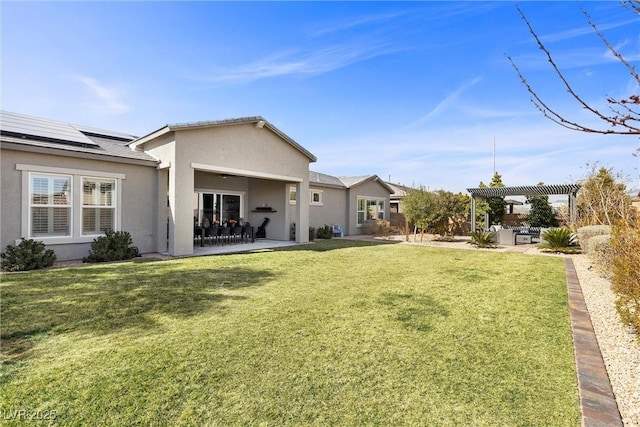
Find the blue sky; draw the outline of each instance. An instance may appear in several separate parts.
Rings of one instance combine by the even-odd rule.
[[[511,55],[544,100],[570,117],[588,124],[594,121],[565,92],[516,10],[518,4],[570,80],[588,103],[606,108],[606,96],[625,97],[638,92],[628,72],[613,58],[588,25],[579,7],[584,6],[612,44],[637,66],[640,59],[640,20],[615,2],[107,2],[2,2],[2,110],[141,135],[167,124],[262,115],[318,157],[310,169],[337,176],[375,174],[395,182],[457,192],[491,180],[494,165],[493,148],[495,139],[496,167],[506,185],[559,184],[585,177],[587,165],[597,163],[628,175],[632,187],[638,187],[640,160],[632,155],[640,144],[638,137],[593,135],[567,130],[542,117],[529,100],[529,96],[505,55]]]

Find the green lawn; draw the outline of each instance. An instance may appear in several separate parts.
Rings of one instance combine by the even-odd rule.
[[[332,240],[281,251],[147,262],[116,263],[1,276],[3,363],[0,382],[4,425],[17,409],[35,417],[54,410],[57,425],[258,425],[271,426],[294,425],[423,425],[580,426],[580,417],[563,264],[560,258],[468,250],[459,250]]]

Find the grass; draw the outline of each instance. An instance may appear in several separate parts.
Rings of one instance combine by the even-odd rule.
[[[432,425],[579,426],[580,418],[562,259],[524,255],[331,240],[281,251],[183,259],[160,262],[126,262],[2,276],[2,317],[3,363],[1,381],[4,424],[12,425],[6,414],[16,410],[55,411],[57,425]]]

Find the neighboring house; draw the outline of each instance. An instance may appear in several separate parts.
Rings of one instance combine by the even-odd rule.
[[[317,160],[313,154],[261,117],[167,125],[142,137],[69,124],[2,111],[0,118],[1,140],[1,250],[25,237],[41,240],[56,252],[58,259],[80,259],[88,254],[90,243],[107,229],[128,231],[141,252],[166,252],[172,255],[188,255],[193,253],[194,223],[218,220],[244,219],[257,227],[268,217],[267,238],[288,241],[293,223],[297,242],[307,242],[309,225],[340,224],[347,234],[359,234],[364,219],[389,217],[389,189],[377,176],[332,179],[326,175],[326,183],[309,171],[309,164]],[[292,188],[296,192],[295,203],[291,198]]]
[[[316,228],[326,225],[339,225],[346,235],[361,234],[366,221],[389,218],[389,195],[393,190],[376,175],[372,175],[353,177],[336,177],[312,171],[309,171],[309,225]],[[295,188],[290,187],[290,204],[296,204],[294,196]]]
[[[402,200],[413,188],[402,185],[398,183],[394,183],[387,181],[385,182],[393,191],[390,197],[390,213],[402,213]]]

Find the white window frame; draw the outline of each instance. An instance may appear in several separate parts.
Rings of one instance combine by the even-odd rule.
[[[309,192],[309,204],[312,206],[323,206],[323,190],[310,189]],[[314,201],[314,195],[317,194],[318,196],[318,201]]]
[[[118,212],[117,194],[119,193],[118,179],[90,176],[81,176],[81,183],[82,199],[81,208],[81,232],[83,236],[89,236],[104,235],[104,232],[98,231],[84,232],[85,225],[84,222],[85,219],[84,214],[85,210],[95,210],[98,212],[103,209],[109,209],[113,211],[112,218],[113,218],[112,223],[114,229],[116,225],[116,212]],[[86,181],[92,182],[105,181],[109,181],[113,183],[113,195],[111,198],[111,205],[102,205],[99,200],[94,200],[94,204],[85,204],[84,195],[84,185]],[[98,223],[100,222],[100,215],[96,216]],[[100,198],[99,192],[96,197]]]
[[[288,196],[289,198],[289,204],[292,205],[296,205],[297,201],[297,191],[295,186],[291,186],[290,188],[289,186],[289,192]]]
[[[357,196],[356,203],[356,226],[360,227],[364,226],[365,222],[368,221],[367,216],[367,205],[370,201],[376,203],[376,210],[377,216],[374,220],[385,220],[387,215],[386,216],[386,211],[387,199],[379,197],[367,196]],[[363,222],[360,222],[359,217],[359,212],[363,212],[364,216]],[[360,210],[360,201],[364,199],[364,210]],[[382,210],[380,210],[380,202],[384,203]],[[382,218],[379,218],[380,214],[382,214]]]
[[[56,174],[48,173],[32,172],[28,174],[29,178],[28,193],[28,205],[29,203],[28,214],[29,218],[27,226],[29,231],[28,236],[35,239],[55,237],[66,237],[71,236],[73,220],[73,179],[72,175],[64,174]],[[66,208],[68,212],[67,229],[65,234],[47,234],[35,236],[33,229],[33,212],[34,208],[43,208],[47,209],[54,208]],[[52,188],[53,180],[57,178],[63,178],[67,179],[69,184],[67,202],[66,204],[56,204],[50,200],[44,204],[37,204],[33,203],[33,181],[38,177],[46,179],[48,188],[47,196],[51,199],[54,189]]]
[[[114,179],[116,183],[114,227],[114,231],[120,231],[122,220],[122,182],[127,176],[121,173],[102,172],[86,170],[23,164],[16,164],[16,170],[22,171],[22,192],[21,201],[22,205],[21,226],[21,236],[33,239],[48,244],[63,244],[90,243],[98,236],[103,234],[82,235],[82,177],[106,179]],[[32,236],[31,223],[31,174],[71,176],[71,233],[66,236]],[[15,244],[21,243],[19,238]]]
[[[194,206],[197,201],[199,207],[203,206],[203,193],[214,195],[213,196],[221,195],[221,201],[224,196],[239,196],[240,200],[239,213],[240,217],[246,220],[247,216],[246,201],[246,192],[240,191],[199,188],[194,188]],[[203,213],[202,208],[193,213],[197,224],[202,224],[203,218]],[[213,206],[217,214],[221,208]],[[215,218],[219,220],[223,218]]]

